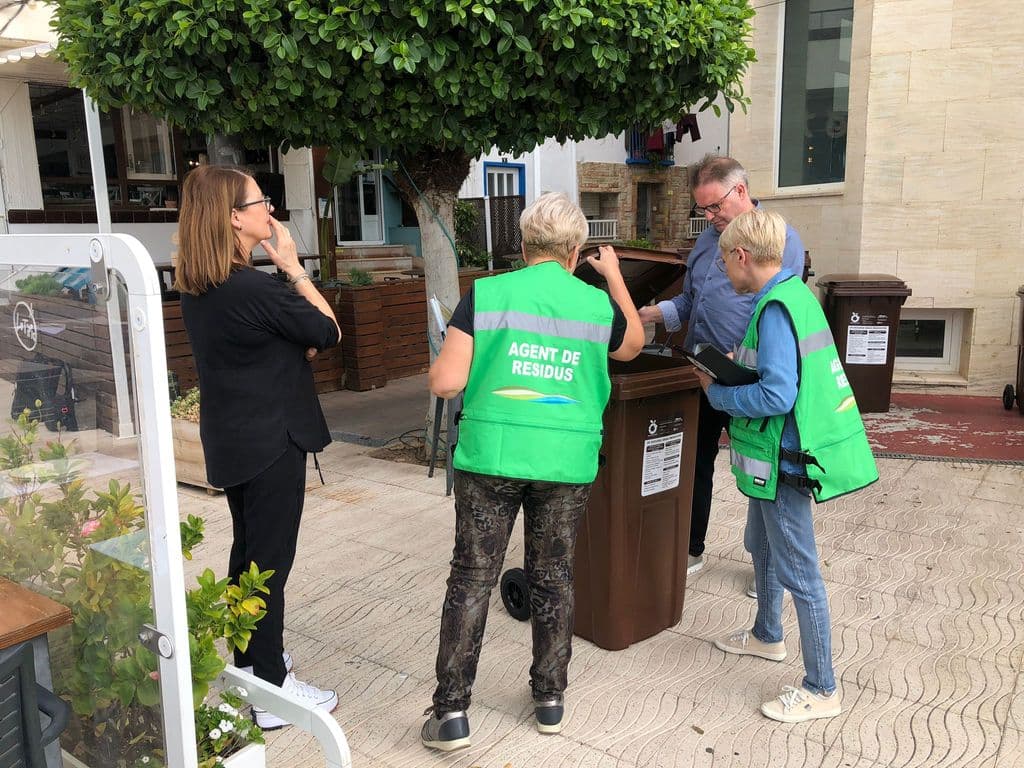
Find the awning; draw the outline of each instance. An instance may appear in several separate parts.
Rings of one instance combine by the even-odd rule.
[[[24,47],[16,48],[0,52],[0,78],[59,84],[66,84],[68,79],[66,65],[51,55],[55,48],[53,43],[41,43]]]

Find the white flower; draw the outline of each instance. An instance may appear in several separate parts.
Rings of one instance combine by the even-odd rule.
[[[237,689],[238,693],[239,696],[243,698],[247,697],[247,691],[246,689],[242,687],[238,687]]]
[[[150,762],[150,758],[148,756],[144,756],[141,761],[142,761],[143,764],[147,764]]]
[[[234,730],[234,724],[227,720],[221,720],[219,724],[219,729],[225,733],[229,733]]]
[[[209,737],[214,740],[219,739],[222,735],[221,730],[217,728],[213,728],[209,733]]]
[[[218,710],[222,713],[232,713],[233,709],[230,705],[225,702],[219,705]]]

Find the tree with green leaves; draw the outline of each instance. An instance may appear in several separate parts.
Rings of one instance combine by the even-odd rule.
[[[163,116],[186,129],[235,135],[250,145],[331,146],[349,155],[381,147],[397,166],[396,179],[418,216],[429,292],[453,307],[458,298],[453,219],[454,201],[471,159],[495,146],[505,152],[526,152],[549,137],[565,140],[616,134],[637,123],[652,126],[676,117],[683,107],[705,106],[721,92],[729,109],[746,102],[739,80],[754,56],[747,42],[753,10],[742,0],[364,0],[55,0],[60,57],[68,64],[73,85],[85,88],[103,109],[129,104],[135,109]]]

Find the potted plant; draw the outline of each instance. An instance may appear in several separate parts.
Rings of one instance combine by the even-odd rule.
[[[204,453],[200,437],[199,422],[200,393],[198,387],[193,387],[172,401],[171,408],[173,441],[177,480],[182,483],[205,488],[210,495],[222,490],[209,484],[206,473]]]
[[[144,511],[130,485],[111,480],[105,489],[86,489],[74,441],[64,442],[62,432],[42,445],[37,424],[27,408],[0,439],[0,471],[6,487],[0,502],[0,575],[44,594],[72,609],[73,624],[49,636],[55,692],[70,703],[74,712],[62,741],[72,755],[67,764],[107,768],[159,768],[163,763],[157,658],[137,641],[138,626],[152,620]],[[211,685],[226,666],[216,646],[222,640],[230,650],[246,648],[255,627],[265,613],[266,582],[274,572],[261,572],[254,563],[235,585],[206,569],[186,595],[194,709],[203,767],[222,764],[232,750],[263,742],[259,729],[241,723],[240,700],[232,691],[211,696]],[[204,520],[191,515],[181,525],[183,556],[190,560],[192,549],[203,540]],[[206,727],[216,714],[219,734]]]

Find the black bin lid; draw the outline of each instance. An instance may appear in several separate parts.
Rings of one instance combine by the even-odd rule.
[[[835,295],[871,295],[894,296],[910,296],[912,292],[903,280],[893,275],[872,273],[856,274],[850,273],[824,275],[816,281],[816,285]]]
[[[613,245],[620,262],[620,269],[631,297],[638,308],[647,304],[685,273],[687,257],[677,252],[618,245]],[[587,256],[598,255],[600,246],[588,246],[581,249],[579,263],[574,273],[575,276],[587,283],[607,291],[607,282],[586,261]]]

